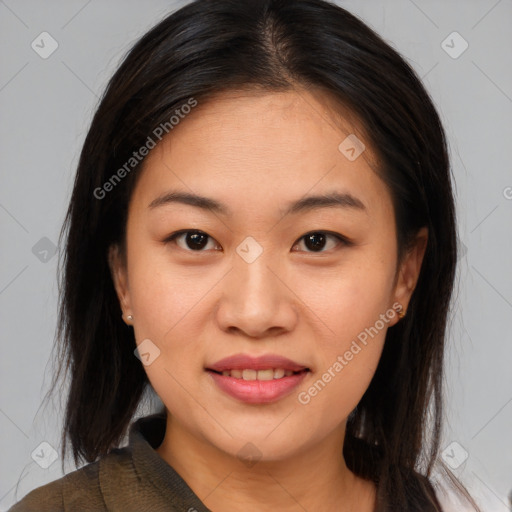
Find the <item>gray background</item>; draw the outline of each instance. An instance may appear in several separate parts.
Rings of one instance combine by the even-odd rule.
[[[46,442],[59,451],[62,412],[59,405],[40,407],[52,376],[51,354],[56,320],[57,296],[56,272],[58,256],[53,254],[69,196],[80,149],[99,96],[111,74],[130,45],[168,12],[187,2],[157,1],[54,1],[0,0],[0,45],[1,65],[0,88],[0,223],[1,227],[0,308],[2,335],[0,402],[0,509],[5,510],[30,490],[62,476],[59,459],[46,469],[36,462],[38,453],[47,460],[52,453]],[[407,59],[418,72],[436,102],[447,131],[456,185],[459,237],[465,253],[460,262],[456,300],[454,304],[447,365],[447,420],[443,442],[444,458],[487,511],[505,512],[508,508],[507,495],[512,488],[512,341],[510,332],[512,313],[512,176],[510,159],[512,100],[512,4],[511,0],[447,1],[389,0],[385,1],[338,2],[368,23]],[[40,34],[46,30],[58,43],[57,50],[45,60],[30,46],[33,40],[42,47]],[[49,39],[44,39],[44,50],[51,48]],[[66,472],[75,469],[68,463]]]

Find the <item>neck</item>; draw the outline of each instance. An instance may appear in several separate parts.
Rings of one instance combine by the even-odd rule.
[[[167,414],[166,434],[163,441],[156,451],[163,459],[175,469],[204,504],[213,512],[229,512],[242,510],[249,512],[278,509],[283,512],[302,510],[319,510],[343,512],[370,512],[374,511],[375,491],[374,484],[358,477],[346,466],[342,451],[345,430],[345,426],[333,432],[325,439],[284,460],[264,460],[250,461],[225,453],[204,440],[194,436],[175,421]],[[247,453],[252,452],[248,446]]]

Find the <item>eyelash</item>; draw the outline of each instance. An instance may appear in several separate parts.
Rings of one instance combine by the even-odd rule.
[[[309,235],[318,234],[326,235],[331,237],[337,239],[339,245],[345,246],[347,247],[353,245],[353,242],[347,238],[337,233],[332,232],[328,231],[310,231],[302,236],[294,243],[293,247],[294,247]],[[190,233],[197,234],[202,234],[206,235],[210,240],[216,240],[206,233],[202,231],[198,230],[180,230],[169,235],[163,242],[166,243],[175,242],[178,237],[182,235]],[[204,250],[200,250],[184,249],[180,247],[182,249],[188,252],[194,253],[207,252]],[[319,251],[302,251],[312,254],[320,254],[330,251],[321,250]],[[339,248],[336,247],[332,249]]]

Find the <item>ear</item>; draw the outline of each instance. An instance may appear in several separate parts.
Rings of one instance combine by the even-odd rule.
[[[394,292],[394,302],[401,304],[404,312],[406,312],[412,295],[418,280],[428,240],[428,229],[424,226],[418,232],[412,246],[407,251],[400,266],[397,277]],[[399,320],[398,315],[396,315],[393,324]]]
[[[108,256],[108,261],[114,286],[120,303],[124,321],[129,324],[130,322],[126,319],[127,315],[132,314],[130,296],[127,275],[126,263],[120,254],[120,250],[118,244],[114,244],[109,247]]]

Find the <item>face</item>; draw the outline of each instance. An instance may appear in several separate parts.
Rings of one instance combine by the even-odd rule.
[[[398,302],[406,309],[420,269],[426,233],[398,268],[394,212],[388,188],[372,168],[374,160],[368,147],[355,159],[348,142],[338,148],[350,133],[365,142],[360,130],[346,121],[334,123],[325,100],[306,92],[256,94],[232,92],[197,107],[154,148],[147,157],[129,205],[125,266],[114,249],[111,254],[111,268],[124,315],[132,314],[135,339],[145,355],[147,376],[178,428],[221,452],[235,456],[248,441],[257,447],[263,459],[280,460],[307,449],[344,430],[346,419],[364,394],[378,365],[387,329],[398,321],[396,310]],[[222,359],[236,357],[222,365]]]

